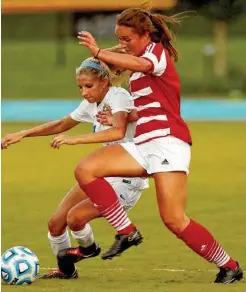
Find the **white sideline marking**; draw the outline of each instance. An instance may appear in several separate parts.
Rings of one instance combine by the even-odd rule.
[[[218,269],[214,270],[200,269],[178,269],[160,268],[154,268],[149,270],[153,271],[157,271],[174,272],[184,272],[188,273],[201,272],[218,272]],[[117,268],[113,269],[106,269],[109,271],[128,271],[129,269],[120,268]],[[40,270],[54,270],[57,268],[41,267]],[[84,269],[77,268],[78,272],[79,271]],[[246,272],[245,270],[244,272]]]

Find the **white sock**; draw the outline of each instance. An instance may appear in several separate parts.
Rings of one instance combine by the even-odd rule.
[[[48,237],[51,247],[52,250],[55,256],[57,255],[59,251],[64,249],[69,248],[71,247],[71,243],[68,231],[66,229],[65,233],[59,236],[52,236],[49,231],[48,233]]]
[[[80,246],[85,248],[93,244],[94,242],[94,237],[92,229],[90,225],[90,224],[87,223],[83,229],[78,231],[73,231],[71,230],[72,237],[77,241]]]

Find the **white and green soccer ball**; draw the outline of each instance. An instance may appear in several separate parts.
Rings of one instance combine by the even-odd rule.
[[[2,282],[7,284],[14,285],[30,284],[37,279],[39,271],[39,261],[37,257],[34,252],[27,248],[22,246],[16,246],[9,249],[4,252],[1,258],[1,276]]]

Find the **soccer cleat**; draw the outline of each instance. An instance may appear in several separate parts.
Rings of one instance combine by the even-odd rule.
[[[78,277],[78,273],[76,269],[72,275],[67,275],[63,273],[58,269],[56,269],[51,272],[52,273],[45,274],[39,277],[39,279],[77,279]]]
[[[92,245],[86,248],[80,247],[81,246],[74,248],[70,248],[59,251],[58,255],[57,256],[57,263],[60,271],[66,275],[70,275],[74,273],[76,271],[75,264],[76,263],[82,260],[89,258],[95,257],[99,254],[101,250],[99,246],[94,243]]]
[[[141,234],[138,230],[135,230],[130,233],[125,235],[121,235],[117,234],[115,237],[115,241],[108,251],[106,251],[102,256],[102,260],[111,259],[116,256],[120,256],[122,252],[134,245],[136,246],[140,244],[143,240],[143,238]]]
[[[59,252],[57,257],[59,258],[57,259],[64,259],[66,258],[72,260],[73,263],[76,263],[84,259],[95,257],[99,255],[101,251],[101,248],[97,245],[94,242],[92,245],[86,248],[84,248],[80,246],[78,247],[65,249]]]
[[[237,262],[238,265],[236,269],[235,270],[231,270],[231,269],[227,267],[228,268],[220,268],[220,270],[215,279],[214,283],[226,284],[230,284],[236,281],[240,281],[243,277],[243,271]]]

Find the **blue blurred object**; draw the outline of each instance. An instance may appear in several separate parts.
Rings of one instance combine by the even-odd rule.
[[[80,104],[80,100],[34,100],[30,101],[22,100],[17,101],[7,100],[2,100],[2,121],[7,122],[40,121],[59,119],[67,115],[75,109]],[[185,120],[200,121],[246,121],[246,100],[210,100],[202,99],[197,100],[189,99],[183,99],[181,107],[182,116]]]

